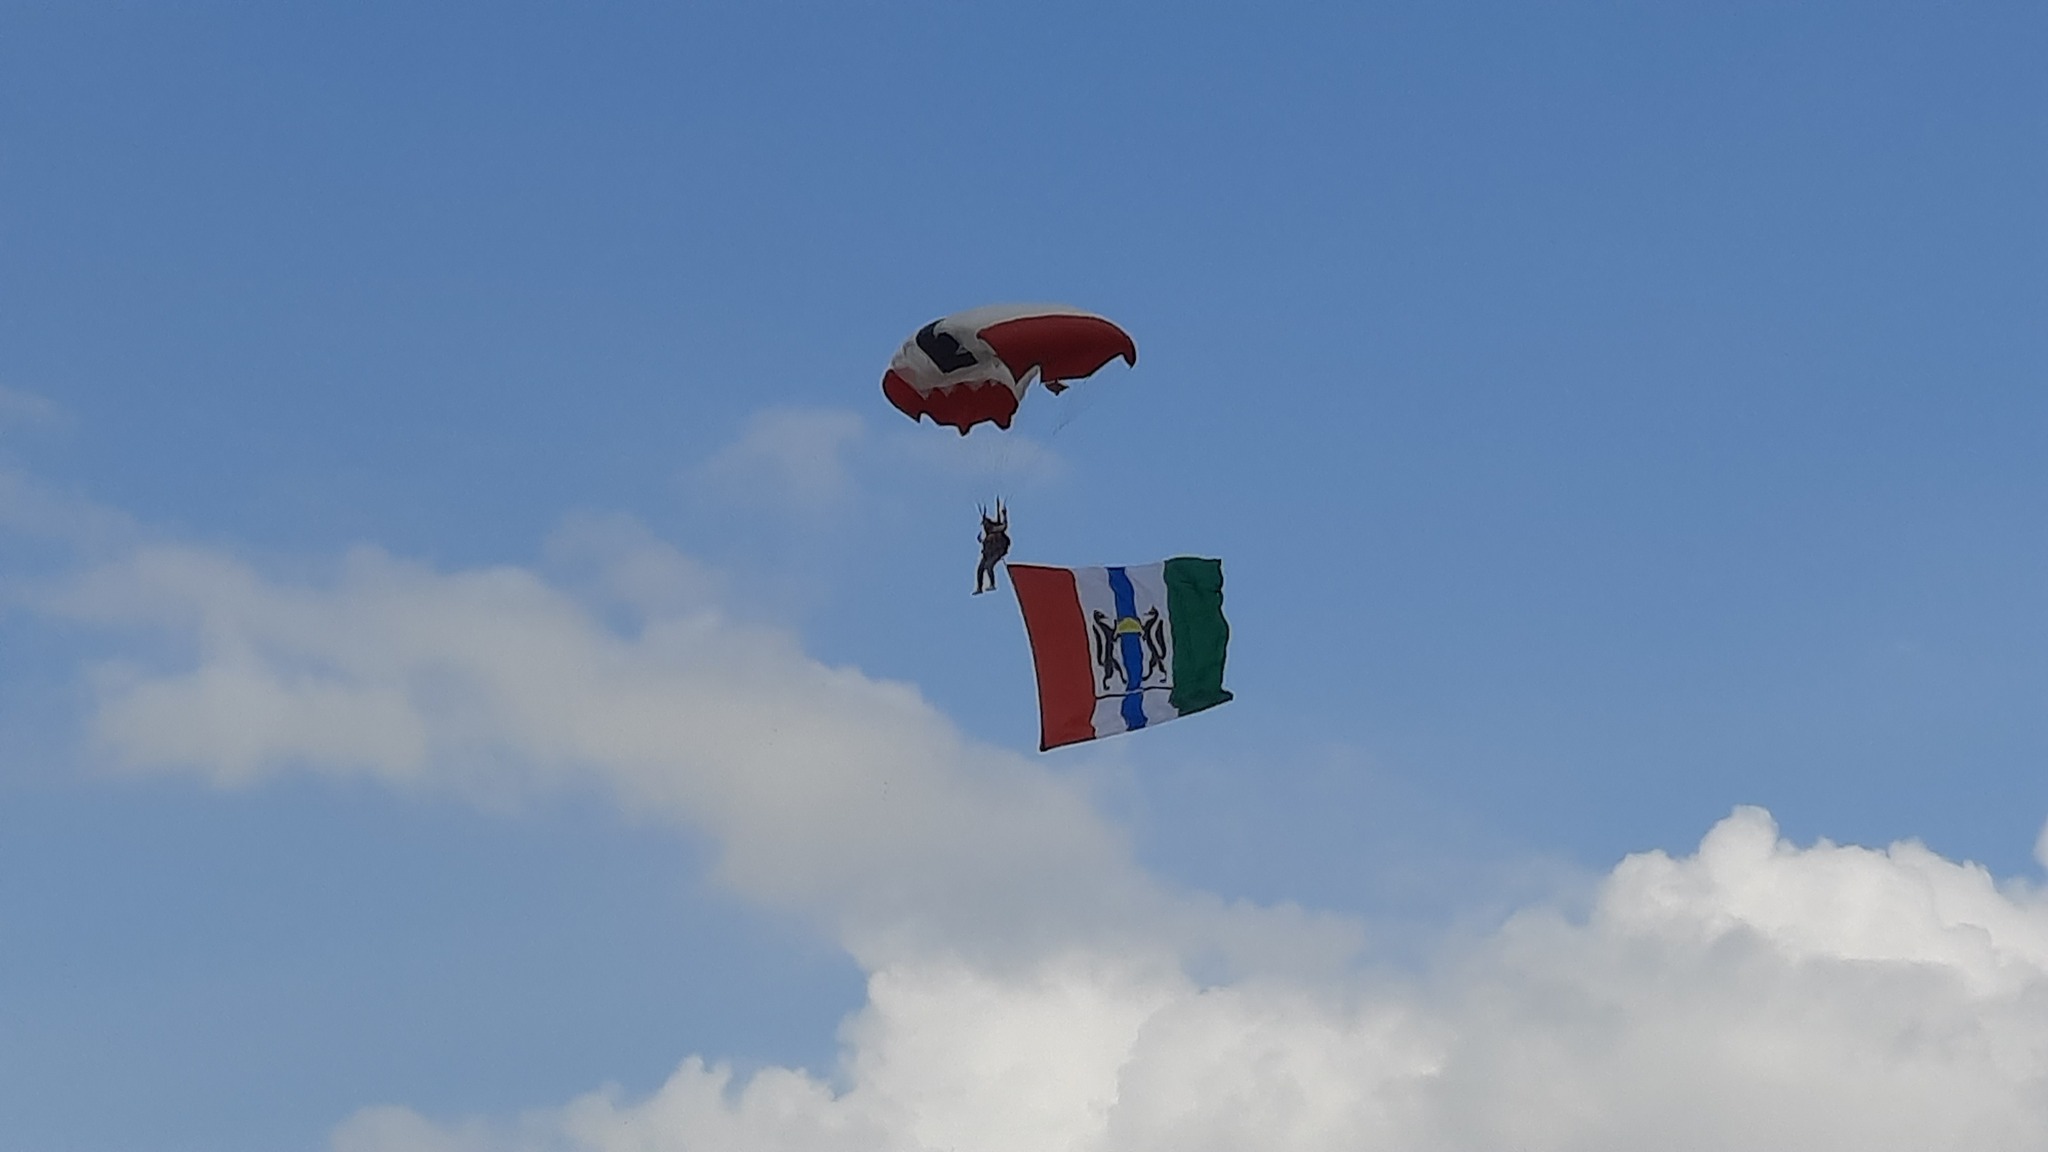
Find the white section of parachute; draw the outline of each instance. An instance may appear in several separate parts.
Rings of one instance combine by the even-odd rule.
[[[918,344],[915,334],[903,343],[891,361],[890,368],[921,395],[959,383],[997,382],[1007,387],[1020,399],[1036,374],[1035,366],[1020,380],[979,335],[981,330],[997,324],[1030,317],[1069,316],[1109,321],[1097,314],[1063,304],[989,304],[949,315],[929,325],[937,333],[951,336],[963,351],[974,357],[974,363],[951,372],[943,372]]]

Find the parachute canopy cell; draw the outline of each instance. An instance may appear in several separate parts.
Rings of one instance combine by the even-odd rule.
[[[897,352],[882,382],[884,394],[895,407],[914,420],[928,416],[936,423],[956,428],[963,435],[982,422],[1009,429],[1024,392],[1035,375],[1055,395],[1065,389],[1067,381],[1087,377],[1115,358],[1135,366],[1137,352],[1131,336],[1104,317],[1057,305],[995,305],[953,314],[921,327]]]

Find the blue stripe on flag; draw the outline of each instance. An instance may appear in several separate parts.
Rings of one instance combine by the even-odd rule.
[[[1126,678],[1126,691],[1121,704],[1121,715],[1129,731],[1146,727],[1141,685],[1144,657],[1140,634],[1125,632],[1118,637]],[[1113,593],[1119,621],[1136,618],[1135,593],[1125,569],[1121,567],[1108,567],[1107,572],[1108,583]]]

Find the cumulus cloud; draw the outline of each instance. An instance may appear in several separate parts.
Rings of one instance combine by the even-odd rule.
[[[46,609],[107,628],[142,629],[162,637],[157,659],[112,661],[94,668],[97,744],[117,768],[138,772],[185,771],[234,787],[289,769],[374,777],[400,788],[457,794],[489,805],[517,804],[554,788],[600,788],[629,813],[706,833],[715,847],[719,878],[750,899],[815,914],[862,956],[912,935],[1011,949],[1076,932],[1124,933],[1140,921],[1201,937],[1230,957],[1263,958],[1290,951],[1315,964],[1356,947],[1349,927],[1288,909],[1258,911],[1168,896],[1133,864],[1123,835],[1098,814],[1084,788],[1023,756],[969,742],[912,687],[811,660],[787,632],[723,617],[702,569],[628,523],[580,522],[557,539],[555,562],[571,569],[580,553],[598,570],[578,596],[520,567],[442,573],[366,548],[352,552],[324,582],[281,583],[218,551],[175,545],[144,546],[89,571],[42,601]]]
[[[548,540],[545,551],[551,565],[566,576],[569,588],[581,588],[584,605],[601,605],[608,600],[643,619],[684,617],[715,611],[726,588],[719,573],[659,541],[642,523],[624,514],[581,514],[571,516]]]
[[[911,688],[810,661],[784,632],[725,620],[710,606],[635,620],[627,632],[604,625],[588,605],[521,568],[439,573],[368,548],[352,552],[324,585],[279,584],[214,551],[171,546],[146,548],[82,577],[49,605],[98,625],[155,627],[181,650],[161,666],[101,666],[96,738],[117,764],[136,771],[185,769],[230,786],[289,768],[376,776],[401,787],[449,791],[493,803],[517,802],[552,787],[596,786],[629,811],[708,832],[721,847],[721,875],[752,898],[884,920],[882,905],[924,909],[945,903],[940,889],[965,883],[982,893],[1008,882],[1071,894],[1081,877],[1132,877],[1121,843],[1077,790],[993,750],[971,746]],[[615,559],[612,567],[643,599],[688,562],[652,544]]]
[[[791,1069],[767,1069],[739,1084],[730,1069],[691,1058],[654,1094],[634,1101],[611,1089],[501,1125],[473,1120],[442,1126],[405,1109],[368,1109],[335,1133],[336,1152],[417,1152],[462,1148],[579,1152],[850,1149],[1124,1152],[1385,1149],[1634,1152],[1647,1148],[1832,1150],[2037,1149],[2048,1145],[2048,909],[2031,892],[2000,890],[1984,872],[1903,843],[1888,850],[1783,843],[1765,812],[1743,808],[1713,829],[1692,857],[1632,856],[1607,876],[1587,919],[1532,910],[1478,947],[1420,978],[1320,984],[1252,976],[1219,986],[1197,985],[1169,958],[1080,951],[1004,972],[946,957],[907,959],[874,972],[867,1006],[847,1024],[842,1087]]]
[[[631,813],[693,829],[713,843],[719,876],[745,897],[812,912],[868,970],[868,1003],[842,1026],[842,1062],[830,1075],[773,1067],[742,1077],[714,1059],[692,1056],[651,1096],[606,1089],[514,1118],[432,1118],[395,1105],[365,1109],[333,1133],[336,1152],[1062,1149],[1072,1152],[1341,1149],[1483,1150],[2044,1148],[2048,1142],[2048,907],[2037,893],[1907,842],[1885,849],[1784,843],[1766,812],[1738,808],[1688,856],[1633,855],[1606,875],[1584,915],[1532,907],[1486,937],[1404,976],[1356,964],[1357,925],[1292,909],[1229,905],[1146,876],[1083,788],[1035,760],[970,742],[912,688],[813,661],[789,634],[723,616],[714,577],[626,521],[591,520],[568,528],[552,548],[555,565],[583,575],[565,586],[521,567],[441,572],[364,548],[319,580],[281,581],[217,550],[144,543],[68,583],[42,604],[81,621],[158,636],[154,652],[96,668],[99,745],[126,771],[193,773],[227,787],[294,770],[354,774],[501,805],[564,788],[600,789]]]

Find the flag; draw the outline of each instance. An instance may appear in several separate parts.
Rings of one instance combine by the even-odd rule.
[[[1147,727],[1229,701],[1233,695],[1222,687],[1229,627],[1222,613],[1222,569],[1220,560],[1185,557],[1139,566],[1064,568],[1019,564],[1005,565],[1023,614],[1035,665],[1041,712],[1041,750]]]

